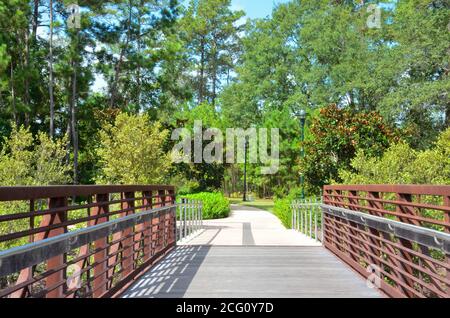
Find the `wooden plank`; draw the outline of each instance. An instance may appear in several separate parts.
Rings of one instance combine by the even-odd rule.
[[[145,274],[121,296],[125,298],[181,298],[185,297],[216,298],[275,298],[284,297],[291,298],[312,297],[377,298],[382,296],[379,292],[366,286],[364,279],[331,253],[322,247],[248,247],[230,247],[180,246],[158,265]]]

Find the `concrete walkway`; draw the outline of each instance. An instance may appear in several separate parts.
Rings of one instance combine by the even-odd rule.
[[[270,213],[252,208],[233,206],[233,212],[230,218],[205,222],[206,229],[183,243],[158,264],[139,279],[121,296],[125,298],[376,298],[381,296],[376,290],[368,288],[362,278],[331,253],[312,240],[298,233],[285,229],[277,218]]]
[[[204,221],[204,230],[201,231],[181,242],[179,245],[198,246],[198,245],[205,246],[321,246],[321,244],[293,230],[287,230],[278,218],[269,212],[250,207],[246,207],[233,205],[231,216],[225,219]]]

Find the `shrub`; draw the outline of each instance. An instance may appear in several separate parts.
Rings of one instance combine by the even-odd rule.
[[[340,170],[340,177],[344,184],[446,184],[450,184],[450,128],[441,134],[438,140],[432,149],[421,151],[417,151],[413,149],[406,143],[400,143],[392,146],[380,157],[372,157],[365,155],[362,151],[358,152],[356,157],[351,161],[352,170]]]
[[[131,115],[126,113],[122,113],[117,116],[113,125],[107,123],[99,133],[99,144],[96,149],[96,153],[99,159],[100,170],[96,179],[96,184],[150,184],[163,182],[163,178],[170,165],[170,155],[163,150],[164,143],[169,134],[168,130],[163,129],[160,123],[151,123],[148,115]]]
[[[28,128],[20,127],[13,124],[11,133],[9,137],[4,139],[1,145],[0,156],[0,185],[5,186],[28,186],[35,185],[40,186],[69,183],[71,179],[69,174],[71,170],[70,166],[65,164],[67,137],[59,139],[50,139],[47,135],[41,132],[34,137]],[[0,235],[9,234],[26,230],[30,228],[29,220],[25,219],[21,219],[13,221],[0,223]],[[28,211],[30,203],[25,201],[16,201],[14,202],[0,202],[0,215],[6,215]],[[28,237],[0,243],[0,251],[22,245],[28,243]],[[46,203],[38,199],[36,203],[40,211],[48,208]],[[39,225],[42,216],[34,218],[34,226]]]
[[[275,199],[274,206],[274,211],[275,215],[279,218],[284,226],[289,229],[292,227],[292,214],[291,207],[292,201],[301,197],[301,188],[293,188],[287,197],[279,197]]]
[[[292,199],[289,197],[281,199],[277,199],[275,200],[274,209],[275,215],[280,219],[283,225],[287,228],[291,228],[292,226],[292,214],[291,207]]]
[[[225,218],[229,216],[231,210],[229,200],[221,193],[212,193],[202,192],[204,193],[192,194],[183,196],[183,198],[198,200],[202,201],[203,205],[203,219],[216,219]]]

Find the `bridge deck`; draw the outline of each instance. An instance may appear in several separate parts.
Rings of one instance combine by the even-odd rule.
[[[154,268],[147,272],[122,295],[125,298],[276,298],[285,297],[290,298],[313,297],[381,297],[378,292],[367,287],[364,280],[330,252],[321,247],[315,242],[298,233],[284,229],[278,219],[267,212],[249,208],[233,207],[233,215],[226,220],[206,222],[206,230],[186,241]]]
[[[321,247],[240,247],[180,246],[158,265],[147,273],[128,290],[122,297],[129,298],[275,298],[284,297],[288,298],[315,297],[353,297],[357,298],[372,297],[381,297],[377,291],[367,288],[364,280],[329,252]]]

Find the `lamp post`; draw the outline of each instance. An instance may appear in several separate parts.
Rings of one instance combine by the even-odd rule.
[[[307,112],[303,109],[299,111],[299,116],[301,127],[301,158],[304,159],[305,155],[304,143],[305,137],[306,114],[306,113]],[[305,198],[304,175],[302,172],[300,176],[301,190],[301,199],[304,200]]]
[[[247,202],[247,165],[248,153],[249,143],[248,136],[246,136],[245,147],[244,152],[245,150],[245,154],[244,173],[244,188],[243,201],[246,202]]]

